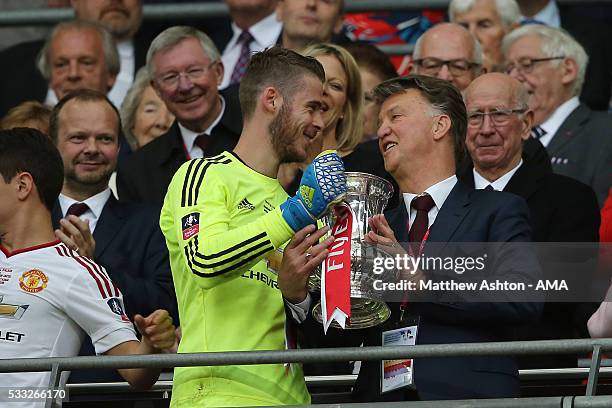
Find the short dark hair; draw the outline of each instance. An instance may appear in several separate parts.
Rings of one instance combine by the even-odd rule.
[[[325,73],[321,64],[314,58],[301,55],[294,51],[276,46],[253,55],[240,84],[239,97],[243,117],[246,121],[253,115],[259,95],[265,87],[270,86],[276,87],[287,102],[291,101],[293,94],[303,86],[302,77],[306,75],[313,75],[325,82]]]
[[[0,173],[5,183],[9,183],[18,173],[23,172],[30,173],[37,188],[40,199],[48,210],[52,211],[63,185],[64,175],[64,169],[62,159],[58,151],[49,138],[37,129],[19,127],[0,131]]]
[[[377,86],[374,90],[374,95],[379,103],[396,94],[404,93],[410,89],[416,89],[430,104],[433,109],[450,117],[451,121],[450,132],[453,138],[456,166],[459,166],[466,158],[465,140],[467,129],[467,111],[461,94],[457,88],[448,81],[432,77],[420,75],[408,75],[410,76],[396,78],[385,81]]]
[[[372,44],[361,42],[357,42],[344,45],[345,49],[349,51],[360,68],[364,68],[378,76],[382,81],[394,78],[398,76],[396,69],[386,54],[376,46]]]
[[[116,115],[118,126],[117,132],[119,139],[121,136],[121,120],[119,111],[108,98],[105,94],[99,91],[90,89],[81,89],[69,93],[62,98],[55,106],[52,111],[49,121],[49,136],[56,145],[58,141],[59,121],[59,116],[63,107],[71,100],[76,100],[82,102],[105,102],[112,108]]]

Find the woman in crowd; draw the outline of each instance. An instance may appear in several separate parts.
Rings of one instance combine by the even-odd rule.
[[[168,111],[164,103],[157,95],[155,91],[150,84],[150,79],[147,71],[145,67],[139,70],[131,87],[125,97],[121,107],[121,117],[123,126],[123,130],[125,137],[133,151],[138,149],[168,131],[174,120],[174,115]]]

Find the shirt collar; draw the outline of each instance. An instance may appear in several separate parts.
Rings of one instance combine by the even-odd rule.
[[[416,197],[428,193],[432,198],[437,209],[439,211],[442,206],[455,185],[457,181],[456,175],[452,175],[452,176],[433,185],[427,188],[424,192],[419,194],[409,193],[403,193],[404,202],[409,215],[410,213],[410,205],[412,201]]]
[[[225,102],[223,96],[219,95],[221,102],[221,109],[220,113],[216,119],[212,123],[209,127],[202,132],[195,132],[185,127],[179,122],[177,121],[180,131],[182,137],[187,151],[191,152],[195,143],[195,139],[202,134],[206,134],[211,135],[213,130],[217,125],[220,121],[223,116],[225,109]]]
[[[89,209],[94,215],[97,220],[100,216],[102,211],[111,194],[111,190],[107,187],[105,190],[93,196],[92,196],[81,202],[88,205]],[[78,201],[61,193],[58,198],[61,210],[63,215],[65,215],[71,205],[80,201]]]
[[[489,181],[478,173],[478,172],[474,167],[473,171],[474,179],[474,183],[475,189],[483,189],[490,185],[497,191],[503,191],[506,186],[512,177],[520,167],[523,163],[522,158],[517,165],[512,169],[502,176],[496,180],[492,182]]]
[[[576,95],[568,100],[558,107],[550,117],[540,125],[547,133],[541,138],[546,140],[541,142],[546,146],[561,126],[567,117],[580,105],[579,99]]]
[[[559,8],[554,0],[550,0],[546,6],[535,15],[529,18],[536,20],[545,24],[552,27],[559,28],[561,24]],[[523,15],[522,20],[528,19],[527,17]]]
[[[259,47],[251,47],[251,49],[262,49],[271,45],[274,44],[282,29],[282,23],[276,19],[276,13],[274,12],[270,14],[270,15],[259,21],[248,29]],[[232,26],[233,36],[227,47],[229,49],[233,48],[236,44],[240,35],[243,30],[237,26],[233,21],[231,25]]]

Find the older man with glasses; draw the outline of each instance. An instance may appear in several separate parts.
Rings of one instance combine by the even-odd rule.
[[[459,25],[451,23],[444,23],[434,26],[427,31],[416,41],[413,57],[414,73],[429,76],[435,77],[449,81],[462,92],[482,71],[482,63],[483,59],[481,46],[476,38],[465,28]]]
[[[529,95],[528,104],[534,115],[532,136],[539,139],[546,148],[551,159],[553,171],[576,179],[591,186],[595,190],[601,207],[612,183],[612,139],[609,135],[612,124],[612,118],[606,112],[592,112],[579,98],[585,78],[588,57],[582,46],[564,30],[540,25],[525,25],[507,35],[504,39],[505,72],[523,83]]]
[[[534,242],[598,242],[599,210],[593,188],[571,178],[553,173],[543,168],[524,152],[522,146],[525,141],[529,140],[534,114],[528,106],[528,92],[519,81],[503,73],[490,73],[477,78],[464,92],[468,118],[466,146],[473,163],[458,172],[458,178],[467,185],[479,189],[487,188],[516,194],[526,199],[530,212],[530,223]],[[578,303],[547,303],[544,308],[542,320],[536,324],[523,325],[514,331],[518,340],[540,340],[587,337],[586,322],[592,310],[589,305]],[[519,360],[520,368],[576,367],[576,356],[531,356]],[[570,264],[566,263],[543,269],[545,279],[560,279],[562,271],[571,268],[571,275],[575,275],[577,270],[581,270],[581,280],[589,282],[588,269],[583,265]],[[550,259],[542,259],[541,265],[551,265]]]
[[[224,68],[218,51],[208,36],[192,27],[176,26],[165,30],[155,38],[147,54],[147,67],[153,88],[177,119],[169,131],[133,154],[129,161],[119,167],[117,179],[118,196],[122,200],[150,203],[161,206],[171,179],[182,163],[192,158],[209,157],[231,149],[236,145],[242,126],[242,121],[234,87],[220,92],[217,89],[223,78]]]

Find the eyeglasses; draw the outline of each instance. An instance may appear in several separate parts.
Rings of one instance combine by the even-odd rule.
[[[213,61],[207,66],[194,66],[183,72],[169,72],[159,76],[157,80],[159,84],[163,87],[167,89],[172,89],[177,86],[180,76],[184,75],[186,77],[191,81],[194,81],[199,79],[205,75],[211,67],[217,63],[217,61]]]
[[[510,63],[506,65],[505,70],[506,73],[509,74],[516,68],[520,73],[527,74],[531,73],[533,71],[535,64],[542,62],[550,61],[555,60],[560,60],[565,58],[565,56],[555,56],[557,57],[535,58],[522,58],[517,61],[517,63]]]
[[[470,70],[481,65],[463,59],[443,60],[436,58],[424,58],[415,60],[413,62],[420,67],[424,73],[431,75],[435,75],[441,70],[442,66],[446,65],[448,69],[453,76],[461,76],[466,74]]]
[[[527,111],[527,108],[521,108],[517,109],[500,109],[492,110],[488,112],[474,111],[468,113],[468,126],[475,128],[480,128],[484,121],[484,116],[489,116],[492,121],[495,125],[503,126],[508,124],[513,114],[521,114]]]

